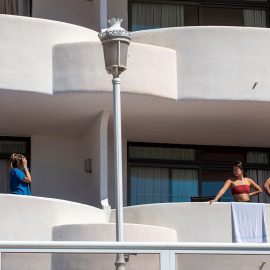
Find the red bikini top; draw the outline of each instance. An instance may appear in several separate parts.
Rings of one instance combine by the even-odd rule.
[[[232,195],[239,194],[249,194],[250,192],[250,186],[248,185],[240,185],[236,186],[232,188],[231,189]]]

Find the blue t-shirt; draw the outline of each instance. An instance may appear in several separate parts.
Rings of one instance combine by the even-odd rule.
[[[12,194],[25,195],[31,195],[29,183],[22,181],[26,176],[20,169],[16,168],[14,168],[10,173],[10,190]]]

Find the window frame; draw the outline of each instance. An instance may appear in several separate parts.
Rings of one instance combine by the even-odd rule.
[[[167,4],[174,4],[189,5],[193,5],[198,6],[198,22],[199,22],[198,26],[202,26],[202,8],[204,7],[221,8],[239,8],[252,9],[256,8],[257,9],[261,9],[266,11],[266,28],[270,28],[270,18],[269,14],[270,10],[270,1],[266,2],[255,2],[245,1],[223,0],[194,0],[186,1],[176,0],[172,1],[160,0],[128,0],[128,30],[132,32],[132,3],[144,3]]]
[[[198,169],[198,186],[199,196],[201,196],[202,188],[202,170],[225,170],[232,171],[232,162],[228,162],[202,161],[202,153],[204,149],[215,150],[224,150],[245,151],[247,156],[248,151],[268,152],[270,158],[270,148],[254,147],[224,146],[202,145],[171,144],[156,143],[134,142],[127,142],[127,205],[130,206],[131,198],[131,186],[130,182],[131,172],[131,167],[139,166],[140,167],[152,167],[165,168],[194,169]],[[129,146],[149,147],[180,148],[190,148],[195,149],[195,160],[193,161],[165,160],[129,158]],[[270,170],[270,159],[268,164],[252,163],[244,163],[245,169],[257,169]]]
[[[29,137],[18,137],[4,136],[0,136],[0,141],[19,141],[26,142],[26,155],[25,155],[30,162],[31,159],[31,138]],[[0,152],[0,159],[8,159],[10,158],[10,154],[4,154]]]

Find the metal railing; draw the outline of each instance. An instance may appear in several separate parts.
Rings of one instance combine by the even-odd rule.
[[[124,254],[160,254],[160,270],[176,270],[176,254],[209,254],[254,255],[263,255],[265,254],[270,255],[270,244],[266,243],[255,244],[223,243],[209,243],[187,242],[180,243],[178,242],[112,242],[93,242],[71,241],[0,241],[0,270],[2,270],[1,264],[2,254],[5,253],[70,253],[109,254],[125,253]]]

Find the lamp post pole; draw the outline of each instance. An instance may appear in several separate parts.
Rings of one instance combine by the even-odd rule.
[[[108,73],[113,75],[113,79],[112,81],[113,87],[114,109],[114,139],[115,163],[116,199],[116,238],[117,242],[123,242],[123,198],[122,175],[122,147],[121,124],[121,110],[120,87],[121,80],[120,80],[119,76],[126,68],[128,48],[131,38],[131,34],[120,26],[122,20],[114,18],[108,21],[111,25],[111,27],[103,31],[98,35],[102,43],[104,52],[105,66]],[[125,270],[126,263],[124,258],[124,254],[117,254],[116,263],[115,261],[116,270]]]
[[[115,169],[116,189],[116,193],[115,191],[116,197],[116,239],[119,243],[123,241],[123,194],[122,189],[123,191],[122,184],[122,147],[121,124],[121,106],[120,89],[120,85],[121,81],[119,77],[115,77],[112,81],[113,85],[114,107],[114,134],[115,156]],[[124,259],[124,254],[117,254],[116,263],[115,261],[116,270],[125,270],[126,263]]]
[[[118,77],[112,79],[113,86],[114,108],[114,134],[115,156],[115,168],[116,190],[115,194],[116,194],[116,235],[117,241],[122,242],[123,240],[123,205],[122,182],[122,159],[121,124],[121,106],[120,87],[121,79]]]

